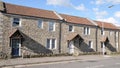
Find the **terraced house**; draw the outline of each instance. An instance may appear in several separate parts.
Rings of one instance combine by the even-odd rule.
[[[119,38],[119,31],[115,25],[108,23],[104,23],[104,31],[100,31],[102,30],[102,22],[96,21],[91,20],[87,18],[78,17],[64,14],[58,14],[57,12],[46,10],[28,7],[11,4],[2,2],[0,2],[0,51],[8,55],[6,56],[13,57],[19,56],[30,55],[47,54],[58,54],[62,53],[77,54],[87,52],[102,52],[102,50],[101,50],[103,46],[106,45],[105,50],[107,52],[119,52],[119,47],[120,43]],[[103,33],[104,35],[104,36],[101,40],[102,35]]]
[[[1,6],[2,6],[0,10],[1,10],[1,15],[0,13],[1,21],[1,32],[0,32],[2,37],[1,38],[1,47],[3,52],[7,53],[7,55],[16,56],[26,55],[31,54],[31,55],[34,54],[47,53],[51,53],[58,54],[59,52],[59,48],[60,44],[59,40],[60,36],[60,20],[58,16],[57,16],[55,12],[51,11],[38,9],[34,8],[27,7],[15,5],[7,3],[2,3],[1,1]]]
[[[79,54],[77,53],[90,52],[95,52],[96,50],[96,28],[95,23],[91,22],[92,21],[86,18],[79,17],[73,16],[62,14],[60,14],[65,20],[61,27],[62,27],[62,33],[61,31],[62,37],[61,35],[62,39],[61,41],[62,45],[61,43],[62,47],[62,51],[68,52],[71,53],[75,53]]]
[[[97,35],[97,46],[98,52],[103,52],[103,46],[104,48],[104,52],[107,52],[105,53],[110,54],[112,52],[119,52],[119,44],[120,46],[119,41],[119,33],[118,26],[117,28],[114,24],[105,22],[98,21],[94,21],[98,24]]]

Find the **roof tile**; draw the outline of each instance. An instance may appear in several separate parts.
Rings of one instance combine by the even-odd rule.
[[[67,15],[65,14],[59,14],[68,22],[78,24],[91,25],[95,25],[88,20],[88,19],[80,17]]]
[[[15,5],[7,3],[5,3],[6,13],[13,14],[23,15],[30,16],[39,17],[46,18],[55,19],[59,19],[56,14],[53,13],[55,12],[51,11],[40,9],[28,7]]]
[[[94,21],[98,24],[98,26],[102,28],[102,27],[110,29],[118,29],[116,26],[111,23],[98,21]]]

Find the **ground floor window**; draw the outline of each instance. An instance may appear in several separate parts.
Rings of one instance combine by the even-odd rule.
[[[91,41],[89,41],[89,48],[93,48],[93,42]]]
[[[118,50],[118,43],[116,43],[116,50]]]
[[[56,49],[56,39],[47,39],[47,48],[50,49]]]

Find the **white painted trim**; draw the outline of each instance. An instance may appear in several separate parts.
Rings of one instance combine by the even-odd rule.
[[[38,21],[37,19],[37,24],[38,28],[43,29],[43,21],[44,20],[40,19]],[[39,27],[39,22],[40,20],[42,24],[41,23],[41,27]]]
[[[72,41],[70,41],[68,45],[69,45],[69,52],[70,54],[74,54],[74,42]]]
[[[19,39],[19,55],[17,56],[21,56],[22,55],[21,52],[21,39],[20,38],[16,38]],[[14,38],[9,39],[11,40],[11,51],[12,53],[13,44],[12,46],[12,41]]]
[[[59,19],[63,20],[62,16],[60,16],[56,11],[52,11],[59,17]]]
[[[48,31],[51,32],[56,30],[56,25],[55,21],[48,21]],[[50,26],[50,22],[54,23],[53,26],[53,30],[51,31],[49,30]]]
[[[21,27],[22,25],[22,18],[18,17],[11,17],[11,23],[12,27]],[[14,18],[19,18],[19,25],[17,26],[13,26]]]
[[[75,27],[72,25],[69,25],[68,27],[69,32],[74,32]],[[70,26],[72,26],[72,31],[69,30],[70,28]]]
[[[88,18],[85,18],[88,20],[96,26],[98,26],[98,24],[92,20]]]
[[[23,55],[21,53],[21,39],[19,39],[19,56]]]

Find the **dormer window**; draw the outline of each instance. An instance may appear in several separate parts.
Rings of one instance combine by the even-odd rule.
[[[12,25],[15,26],[20,26],[20,18],[13,18],[13,22]]]

